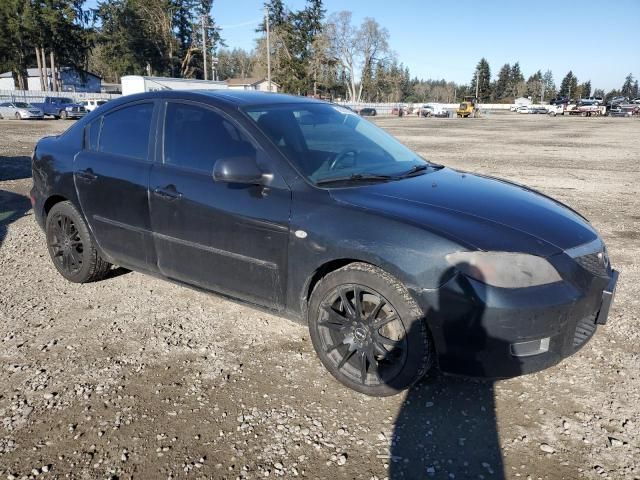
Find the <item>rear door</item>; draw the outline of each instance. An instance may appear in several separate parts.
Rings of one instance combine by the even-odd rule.
[[[148,100],[125,105],[93,120],[85,129],[85,148],[76,156],[74,164],[74,180],[82,209],[99,246],[118,263],[144,270],[154,270],[156,262],[150,228],[148,194],[148,182],[152,163],[155,125],[155,102]]]
[[[273,308],[280,308],[284,302],[291,193],[289,189],[270,164],[264,153],[233,119],[210,106],[191,102],[168,101],[165,105],[158,161],[152,168],[150,183],[150,200],[151,222],[158,259],[159,270],[168,277]],[[212,173],[216,160],[236,156],[253,156],[262,169],[275,175],[269,187],[246,184],[232,184],[214,181]]]

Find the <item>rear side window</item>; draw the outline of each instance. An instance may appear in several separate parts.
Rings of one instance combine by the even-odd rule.
[[[232,123],[223,116],[208,108],[196,105],[171,102],[167,103],[164,132],[164,163],[211,173],[217,159],[241,156],[256,156],[256,150],[243,133]]]
[[[153,108],[153,103],[143,103],[122,108],[103,117],[102,128],[99,137],[99,151],[110,154],[128,156],[143,160],[147,160],[148,154],[149,137]]]

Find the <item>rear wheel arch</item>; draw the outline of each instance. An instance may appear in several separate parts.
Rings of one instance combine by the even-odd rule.
[[[67,198],[61,195],[53,195],[49,197],[48,197],[46,201],[44,202],[43,209],[44,217],[46,220],[46,218],[51,210],[55,204],[69,200]]]

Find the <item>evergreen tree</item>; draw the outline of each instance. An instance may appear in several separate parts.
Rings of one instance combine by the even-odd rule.
[[[478,99],[482,102],[488,102],[491,97],[491,78],[490,67],[486,59],[483,57],[477,64],[474,75],[471,81],[472,94],[475,95],[476,89],[478,93]]]
[[[580,94],[582,98],[587,98],[591,96],[591,81],[589,80],[587,81],[582,83],[579,87]]]
[[[632,74],[631,73],[626,77],[621,89],[621,95],[624,96],[632,98],[634,97],[634,79]]]
[[[555,98],[556,93],[556,86],[554,80],[553,75],[551,70],[547,70],[543,76],[543,96],[542,100]]]
[[[567,74],[563,79],[560,86],[559,95],[565,97],[575,97],[578,92],[578,80],[571,70]]]
[[[526,83],[526,95],[531,97],[534,103],[540,102],[542,96],[543,84],[543,78],[542,73],[539,69],[537,72],[530,76]]]
[[[507,63],[502,66],[499,72],[498,77],[494,85],[493,94],[493,98],[498,101],[503,99],[508,96],[510,81],[511,70],[511,66]]]
[[[509,83],[509,95],[514,98],[518,97],[521,93],[519,90],[520,86],[524,81],[524,77],[521,71],[520,67],[519,62],[516,62],[511,69]]]

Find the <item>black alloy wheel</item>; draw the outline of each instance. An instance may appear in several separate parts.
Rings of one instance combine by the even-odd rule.
[[[98,252],[84,220],[78,211],[71,202],[65,201],[53,205],[46,218],[46,234],[48,250],[55,267],[62,276],[71,282],[84,283],[104,278],[110,269],[112,265],[101,257]]]
[[[49,246],[54,261],[59,270],[63,270],[68,274],[72,276],[77,274],[82,269],[84,248],[77,228],[72,218],[62,213],[57,213],[51,220],[51,233],[49,241]]]
[[[398,315],[386,298],[366,286],[354,284],[341,286],[329,293],[321,305],[321,319],[318,323],[322,347],[336,369],[353,381],[368,387],[384,384],[396,376],[402,368],[406,360],[407,346],[406,333]]]
[[[375,266],[363,263],[352,263],[326,275],[314,288],[309,300],[307,316],[312,343],[322,363],[337,380],[356,391],[373,396],[386,396],[396,394],[409,387],[421,378],[432,366],[433,348],[423,315],[407,290],[397,279]]]

